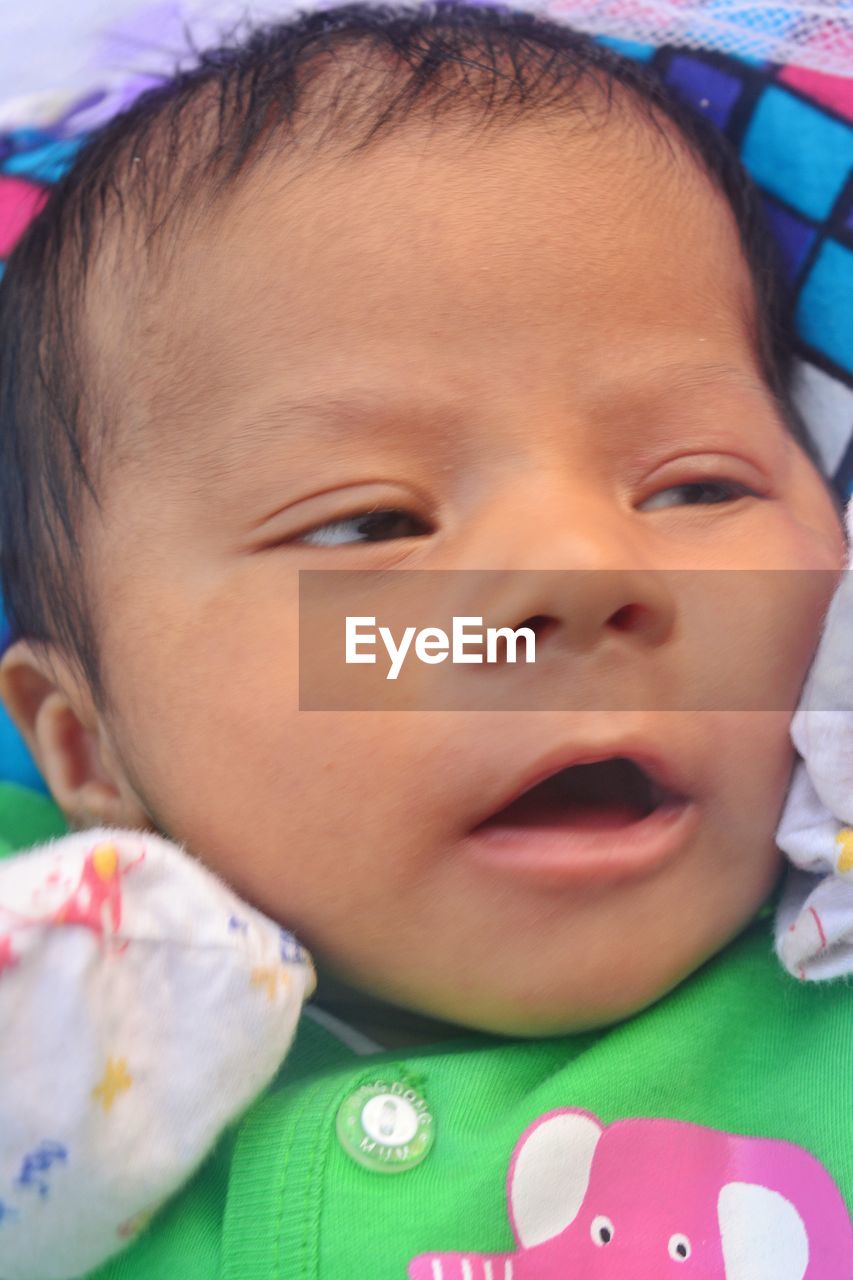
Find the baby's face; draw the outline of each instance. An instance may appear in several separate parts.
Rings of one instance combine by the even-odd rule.
[[[222,216],[180,250],[169,282],[135,319],[128,398],[151,423],[109,471],[102,523],[92,523],[105,670],[114,705],[107,736],[152,826],[185,843],[250,901],[294,930],[329,970],[361,990],[439,1018],[510,1033],[554,1032],[622,1017],[661,995],[728,940],[764,900],[779,869],[773,836],[792,762],[787,726],[831,590],[831,572],[842,565],[843,541],[832,503],[818,475],[789,435],[760,377],[750,335],[750,285],[728,209],[689,160],[671,158],[661,140],[615,119],[602,131],[523,125],[495,137],[410,130],[357,158],[254,174]],[[609,574],[567,574],[550,600],[536,596],[537,575],[509,575],[515,597],[498,603],[515,626],[534,613],[553,619],[541,649],[562,654],[537,680],[583,678],[587,710],[301,712],[298,708],[298,569],[597,569]],[[644,854],[620,854],[619,830],[585,844],[531,816],[490,836],[473,829],[535,780],[581,756],[656,756],[675,772],[688,799],[671,836]],[[788,570],[719,603],[735,641],[709,651],[696,643],[696,593],[676,591],[677,576],[639,570]],[[650,692],[644,710],[594,711],[596,682],[604,686]],[[718,710],[688,710],[712,659],[723,699]],[[124,343],[119,318],[101,312],[99,343]],[[723,696],[747,685],[761,711],[737,711]],[[666,685],[677,710],[655,709],[653,691]]]

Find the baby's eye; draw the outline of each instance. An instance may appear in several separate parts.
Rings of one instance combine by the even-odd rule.
[[[425,536],[431,532],[430,527],[417,516],[399,509],[382,509],[355,515],[321,525],[301,535],[296,541],[303,544],[323,547],[344,545],[361,542],[376,542]]]
[[[657,509],[678,505],[714,505],[734,501],[744,496],[754,495],[754,491],[739,482],[723,480],[710,480],[694,482],[672,486],[655,495],[641,505],[641,509],[650,509],[652,503],[658,504]]]

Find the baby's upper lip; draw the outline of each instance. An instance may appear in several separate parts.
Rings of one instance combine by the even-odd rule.
[[[506,789],[475,822],[475,827],[487,822],[548,778],[571,766],[591,764],[614,758],[628,759],[643,770],[651,780],[676,801],[685,802],[691,799],[682,765],[647,742],[631,739],[590,747],[577,744],[552,750],[525,770],[510,788]]]

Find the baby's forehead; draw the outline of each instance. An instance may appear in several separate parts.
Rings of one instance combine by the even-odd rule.
[[[552,323],[556,290],[566,310],[595,267],[602,281],[595,307],[608,308],[608,286],[632,272],[635,257],[649,251],[646,235],[650,221],[667,217],[695,249],[695,285],[705,291],[707,307],[726,310],[737,328],[751,307],[751,288],[731,211],[690,154],[668,146],[649,125],[625,115],[580,128],[534,118],[483,139],[464,124],[438,132],[413,125],[356,156],[317,157],[294,168],[281,158],[257,166],[222,200],[186,219],[182,236],[148,264],[123,262],[125,283],[117,295],[114,262],[104,274],[92,313],[105,366],[124,369],[122,413],[131,452],[153,434],[159,448],[202,463],[225,431],[239,431],[240,414],[258,411],[271,383],[303,398],[329,391],[330,382],[383,381],[383,367],[411,359],[411,347],[454,319],[478,325],[489,342],[499,342],[522,320],[535,332]],[[643,302],[651,319],[664,319],[676,288],[663,261],[658,286]],[[540,335],[545,344],[556,340],[552,329]],[[508,308],[495,281],[505,283]]]

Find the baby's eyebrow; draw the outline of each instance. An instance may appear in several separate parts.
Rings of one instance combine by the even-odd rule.
[[[348,427],[372,430],[379,434],[392,423],[397,428],[404,419],[413,425],[453,431],[465,416],[457,402],[441,399],[428,404],[382,392],[331,392],[325,394],[277,399],[255,415],[238,419],[241,441],[276,433],[288,426],[304,426],[332,438]],[[767,395],[768,389],[757,372],[726,363],[701,363],[681,359],[643,368],[626,368],[618,361],[614,362],[612,385],[614,392],[635,390],[642,394],[659,389],[685,391],[726,384]]]
[[[331,393],[293,398],[277,399],[255,416],[241,420],[241,430],[251,432],[261,431],[304,422],[314,430],[318,428],[332,432],[349,423],[369,424],[378,414],[387,415],[391,401],[388,396],[375,393],[347,394]]]
[[[742,388],[768,395],[768,388],[756,371],[725,363],[705,363],[699,364],[682,360],[662,364],[649,371],[648,379],[650,383],[661,382],[676,390],[690,390],[703,388],[711,385],[729,383]]]
[[[436,392],[430,401],[417,399],[403,387],[382,388],[332,389],[314,394],[276,397],[260,408],[228,415],[228,421],[221,423],[222,431],[211,434],[217,442],[214,449],[203,448],[197,462],[208,472],[210,479],[229,475],[282,439],[283,432],[293,431],[297,436],[310,439],[312,448],[341,447],[342,442],[399,436],[403,427],[413,433],[428,434],[432,444],[464,449],[465,406]],[[688,395],[716,386],[727,386],[767,398],[773,396],[756,371],[725,362],[696,361],[684,357],[656,362],[615,360],[594,391],[600,409],[606,413],[608,404],[618,405],[628,395],[640,400],[671,394]],[[613,421],[618,426],[621,416],[614,411]]]
[[[332,450],[339,454],[350,446],[355,450],[372,437],[386,441],[401,434],[401,429],[428,436],[434,444],[458,442],[465,416],[458,402],[438,397],[430,401],[418,400],[403,388],[336,390],[300,396],[283,394],[258,407],[252,406],[244,412],[232,410],[213,423],[196,421],[203,432],[194,432],[194,471],[208,483],[226,482],[288,438],[298,452]]]
[[[229,439],[225,447],[232,447],[238,452],[259,448],[278,439],[288,430],[310,435],[311,441],[319,446],[338,443],[341,439],[357,432],[360,439],[373,435],[379,437],[398,432],[404,426],[420,431],[428,430],[435,439],[443,435],[452,438],[465,418],[459,403],[439,397],[429,402],[416,400],[404,391],[355,391],[349,392],[334,391],[304,396],[277,397],[259,410],[231,416],[225,432]]]

